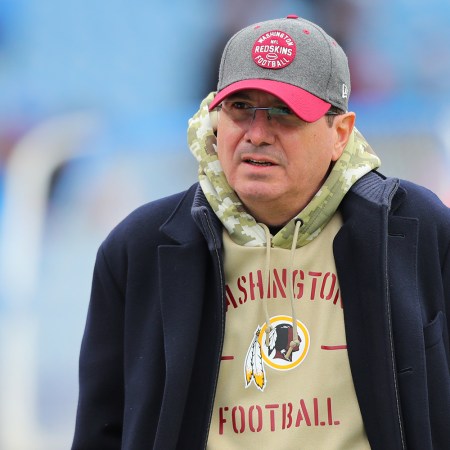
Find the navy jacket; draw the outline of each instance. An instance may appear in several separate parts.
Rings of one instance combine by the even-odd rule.
[[[137,450],[204,449],[206,444],[220,362],[225,316],[221,226],[198,186],[194,185],[188,191],[140,207],[115,228],[99,249],[94,275],[91,300],[80,358],[80,393],[73,450]],[[356,392],[369,441],[374,450],[415,449],[413,450],[450,449],[450,359],[449,355],[450,283],[450,211],[430,192],[411,183],[385,178],[373,171],[357,182],[343,200],[340,209],[345,223],[334,240],[334,252],[342,294],[349,358]]]

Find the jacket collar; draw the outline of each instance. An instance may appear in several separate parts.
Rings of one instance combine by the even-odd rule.
[[[206,213],[210,216],[213,216],[209,207],[206,199],[198,183],[194,183],[187,191],[169,218],[160,226],[160,231],[166,235],[175,242],[182,245],[200,240],[203,236],[202,231],[203,227],[201,219],[202,214]],[[215,228],[220,229],[220,225],[215,224]],[[188,220],[191,216],[194,220]]]
[[[399,187],[399,180],[395,178],[387,178],[375,171],[372,171],[357,181],[351,188],[350,193],[356,194],[363,199],[381,206],[385,206],[389,209],[391,208],[393,199]],[[345,198],[343,203],[345,207]]]

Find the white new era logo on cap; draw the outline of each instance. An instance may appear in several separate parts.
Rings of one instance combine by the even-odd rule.
[[[342,87],[342,98],[348,98],[348,88],[346,84],[343,84]]]

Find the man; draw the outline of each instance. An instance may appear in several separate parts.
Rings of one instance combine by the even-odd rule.
[[[80,363],[80,398],[73,449],[246,449],[250,448],[319,449],[445,449],[450,444],[449,308],[450,300],[450,212],[432,193],[409,182],[386,178],[376,171],[380,161],[354,126],[355,114],[348,111],[350,84],[347,58],[337,43],[316,25],[294,15],[246,27],[230,39],[222,56],[217,93],[209,94],[189,124],[188,137],[191,150],[199,162],[199,182],[185,192],[143,206],[118,225],[99,249]]]

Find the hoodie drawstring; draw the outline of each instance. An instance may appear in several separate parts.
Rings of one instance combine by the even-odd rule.
[[[293,340],[289,343],[289,348],[285,356],[285,358],[289,360],[291,354],[294,349],[299,347],[300,343],[298,337],[297,324],[297,320],[295,312],[294,302],[293,275],[294,257],[296,249],[298,236],[300,227],[303,225],[303,221],[299,218],[295,218],[295,227],[294,234],[292,242],[290,258],[289,271],[289,292],[291,307],[292,322],[293,332]]]
[[[267,226],[263,226],[265,231],[266,241],[266,254],[265,263],[264,278],[263,283],[264,281],[264,287],[267,289],[267,293],[269,292],[270,284],[270,255],[271,239],[271,235],[269,230]],[[266,346],[269,347],[269,334],[272,329],[268,312],[267,298],[267,294],[263,298],[264,316],[265,314],[266,328],[265,334],[266,340]]]
[[[302,219],[298,218],[295,221],[295,225],[294,234],[292,242],[289,266],[289,295],[291,307],[292,324],[293,332],[293,340],[289,343],[289,348],[285,356],[288,360],[293,350],[300,345],[297,328],[297,320],[295,312],[294,297],[293,282],[294,258],[297,245],[298,236],[300,228],[303,224]],[[266,251],[264,277],[263,283],[266,288],[266,295],[264,296],[263,305],[266,324],[265,338],[267,348],[269,345],[269,335],[272,330],[272,328],[268,311],[268,294],[270,287],[270,259],[271,235],[267,226],[263,226],[266,238]]]

